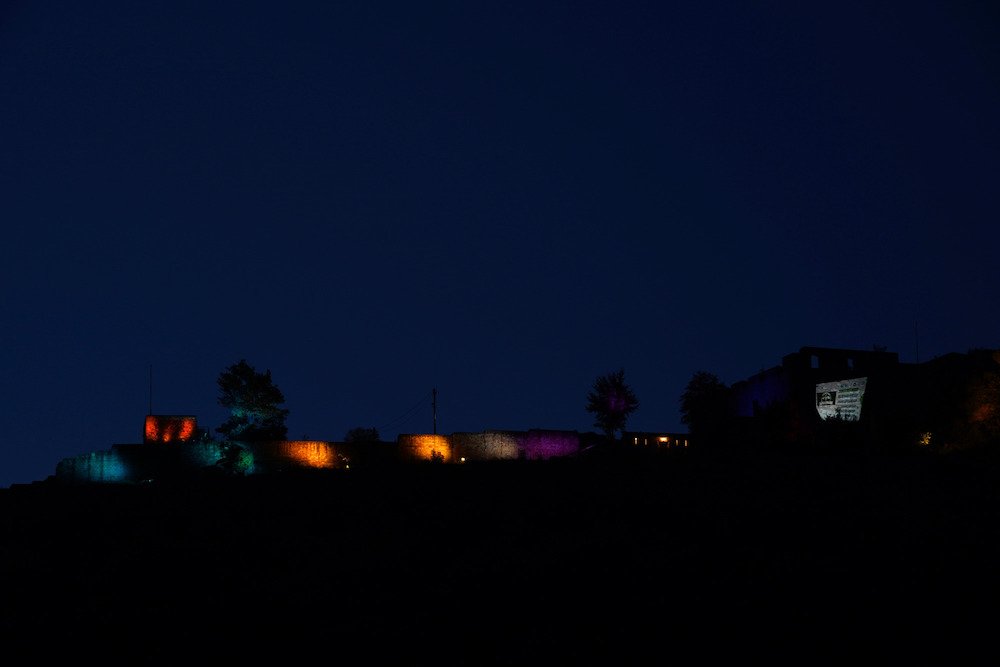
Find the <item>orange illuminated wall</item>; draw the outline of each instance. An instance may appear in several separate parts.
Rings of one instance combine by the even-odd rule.
[[[278,444],[279,455],[292,461],[297,465],[308,468],[318,468],[327,469],[337,467],[337,458],[333,447],[330,443],[323,441],[283,441]]]
[[[145,419],[144,432],[144,443],[186,442],[193,438],[197,427],[195,416],[147,415]]]
[[[448,436],[433,434],[401,434],[398,439],[401,452],[404,458],[426,461],[439,460],[443,462],[451,462],[453,457],[452,444]]]

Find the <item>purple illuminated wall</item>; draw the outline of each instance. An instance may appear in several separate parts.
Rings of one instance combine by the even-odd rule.
[[[541,460],[572,455],[580,451],[580,444],[579,435],[574,431],[536,430],[532,429],[521,435],[520,440],[525,459],[532,460]]]

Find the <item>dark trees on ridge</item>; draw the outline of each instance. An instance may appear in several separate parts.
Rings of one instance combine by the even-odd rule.
[[[690,434],[702,443],[710,445],[718,444],[727,433],[730,419],[729,410],[730,389],[715,375],[706,371],[698,371],[691,377],[681,397],[681,421],[688,426]]]
[[[619,370],[598,377],[588,395],[587,411],[595,416],[594,426],[600,429],[609,440],[614,440],[616,432],[624,430],[628,417],[639,407],[639,401],[630,387],[625,383],[623,370]]]
[[[345,436],[345,442],[379,442],[379,434],[376,428],[355,427],[349,430]]]
[[[250,441],[283,440],[288,435],[285,420],[290,411],[281,407],[285,399],[279,388],[272,382],[270,369],[260,374],[245,359],[227,368],[219,376],[217,382],[220,390],[219,403],[231,412],[230,418],[216,430],[229,440]]]

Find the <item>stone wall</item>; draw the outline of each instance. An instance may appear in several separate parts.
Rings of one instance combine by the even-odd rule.
[[[434,434],[400,434],[397,440],[399,458],[401,462],[438,461],[444,463],[449,463],[455,461],[452,444],[450,436]]]
[[[572,455],[580,451],[580,437],[576,431],[533,429],[526,431],[507,431],[461,432],[450,435],[424,434],[402,434],[398,438],[400,458],[405,461],[430,461],[436,457],[438,461],[455,463],[481,461],[512,460],[516,459],[539,460]]]
[[[486,431],[478,433],[464,432],[456,433],[451,436],[451,441],[456,450],[459,462],[464,458],[467,461],[483,461],[517,459],[521,448],[518,433],[509,431]]]
[[[336,444],[328,441],[296,440],[298,441],[284,441],[241,443],[242,446],[253,454],[253,472],[257,473],[278,472],[295,469],[336,469],[344,465],[338,453]]]
[[[580,439],[578,433],[574,431],[565,431],[532,429],[520,436],[521,449],[524,453],[523,457],[529,460],[543,460],[555,457],[570,456],[580,451]]]
[[[214,466],[222,454],[221,444],[214,442],[203,443],[141,444],[116,444],[109,450],[95,451],[64,459],[56,465],[56,478],[74,483],[138,483],[148,480],[180,475]]]
[[[576,431],[533,430],[526,431],[486,431],[477,433],[465,432],[450,435],[428,434],[401,434],[395,442],[346,443],[306,440],[239,443],[253,458],[247,474],[272,473],[293,470],[347,469],[351,466],[378,466],[399,463],[426,462],[455,463],[525,459],[539,460],[572,455],[580,451],[580,438]],[[224,454],[222,442],[187,442],[114,445],[110,450],[92,452],[64,459],[57,464],[56,478],[75,483],[140,483],[145,481],[181,476],[215,468]]]

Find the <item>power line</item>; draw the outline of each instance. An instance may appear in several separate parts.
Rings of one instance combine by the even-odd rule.
[[[389,427],[397,424],[409,417],[411,417],[417,410],[425,405],[428,398],[426,393],[415,405],[401,415],[382,426],[379,426],[378,429],[380,432]]]

